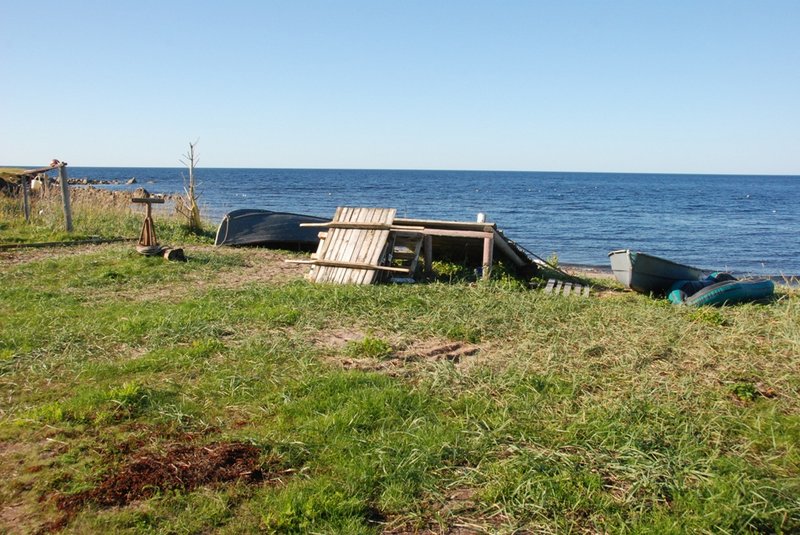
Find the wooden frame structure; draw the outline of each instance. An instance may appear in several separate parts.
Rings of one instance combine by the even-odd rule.
[[[10,173],[20,179],[23,196],[23,210],[26,221],[30,223],[30,181],[32,177],[57,169],[59,173],[59,179],[62,202],[65,219],[66,232],[72,232],[73,228],[71,206],[68,186],[67,169],[66,171],[67,163],[53,160],[48,167],[33,169]]]
[[[414,278],[420,254],[423,258],[426,275],[430,275],[435,248],[454,247],[465,251],[469,247],[474,254],[475,242],[481,243],[481,276],[486,279],[490,278],[495,248],[517,268],[533,265],[532,261],[500,232],[494,223],[422,220],[395,218],[396,210],[388,208],[364,208],[338,207],[332,221],[321,223],[307,223],[300,226],[328,228],[327,232],[320,232],[320,245],[311,260],[289,260],[288,262],[308,264],[312,266],[307,278],[315,282],[370,284],[378,281],[382,273],[405,275],[405,279]]]

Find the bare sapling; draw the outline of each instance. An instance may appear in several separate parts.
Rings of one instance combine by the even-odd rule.
[[[199,195],[197,192],[195,176],[195,167],[199,160],[195,151],[197,140],[193,143],[189,142],[189,150],[180,161],[188,168],[188,183],[184,183],[185,196],[179,198],[175,209],[182,215],[187,218],[187,223],[190,230],[198,232],[201,228],[201,222],[200,211],[198,203]]]

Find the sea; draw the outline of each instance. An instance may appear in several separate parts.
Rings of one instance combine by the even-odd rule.
[[[541,258],[557,258],[560,263],[591,267],[608,267],[608,252],[620,249],[638,250],[704,269],[731,271],[739,275],[800,276],[800,176],[653,174],[488,171],[198,168],[196,172],[202,216],[215,222],[236,208],[255,208],[331,217],[337,206],[396,207],[398,217],[446,220],[475,221],[480,212],[514,241]],[[186,180],[186,168],[138,168],[68,167],[70,178],[120,181],[115,185],[97,186],[112,189],[144,187],[153,193],[182,193]],[[135,177],[136,185],[122,184]]]

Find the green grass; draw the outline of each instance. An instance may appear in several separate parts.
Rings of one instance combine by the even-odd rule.
[[[376,533],[387,527],[438,532],[464,525],[481,526],[486,532],[791,533],[800,529],[800,297],[784,290],[776,302],[710,309],[678,308],[622,291],[588,299],[550,297],[507,280],[368,287],[313,285],[303,282],[222,284],[247,265],[247,251],[196,252],[183,264],[138,256],[126,245],[111,245],[76,254],[3,265],[0,274],[0,467],[7,480],[0,489],[2,529],[33,531],[60,520],[66,532],[187,532]],[[202,486],[192,491],[168,490],[124,507],[107,508],[89,504],[68,517],[56,507],[56,497],[91,490],[138,455],[164,451],[174,444],[240,441],[257,445],[273,477],[260,484],[231,483]],[[472,346],[478,349],[457,361],[435,356]],[[347,367],[352,360],[375,363],[374,368]],[[331,333],[350,334],[344,343],[330,338]],[[401,374],[380,366],[399,362]],[[458,272],[440,274],[459,282]],[[404,362],[395,355],[418,355]]]
[[[72,187],[73,193],[71,204],[73,225],[73,232],[66,232],[60,194],[55,190],[45,197],[38,195],[31,195],[31,222],[25,222],[22,199],[10,198],[0,194],[0,245],[11,244],[66,242],[98,238],[104,239],[119,238],[138,238],[144,217],[143,208],[132,206],[128,196],[122,193],[115,195],[108,191],[79,189]],[[155,205],[154,216],[157,237],[161,243],[201,244],[213,242],[213,229],[209,223],[198,232],[188,231],[184,219],[171,212],[166,206]]]

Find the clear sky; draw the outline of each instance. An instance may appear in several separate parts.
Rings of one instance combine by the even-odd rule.
[[[38,165],[59,157],[74,166],[177,166],[190,141],[198,140],[202,167],[246,167],[549,170],[572,171],[800,174],[800,0],[540,1],[331,0],[235,1],[224,2],[169,0],[105,1],[0,0],[0,73],[0,165]]]

